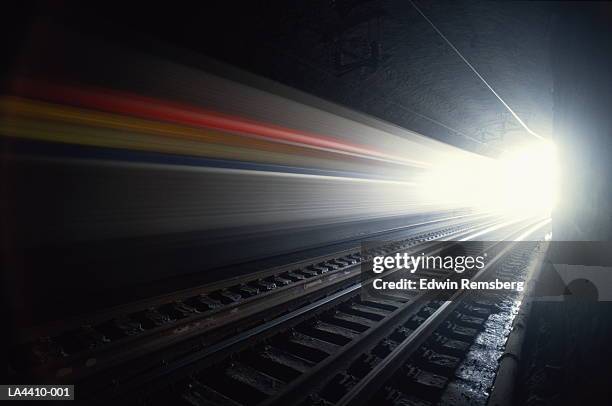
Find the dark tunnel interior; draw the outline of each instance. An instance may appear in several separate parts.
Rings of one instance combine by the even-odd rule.
[[[40,1],[9,6],[5,30],[7,62],[0,71],[1,287],[3,371],[0,400],[31,396],[85,404],[182,405],[509,405],[610,404],[612,369],[612,245],[612,2],[345,0],[167,3],[63,1]],[[26,391],[34,385],[48,385],[49,393]]]

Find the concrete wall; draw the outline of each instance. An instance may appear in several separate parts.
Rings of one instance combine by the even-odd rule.
[[[610,39],[612,35],[612,8],[609,3],[585,4],[572,3],[565,6],[556,22],[553,37],[552,62],[554,81],[554,138],[560,150],[561,176],[561,201],[554,215],[553,235],[555,239],[572,240],[608,240],[612,235],[612,48]]]

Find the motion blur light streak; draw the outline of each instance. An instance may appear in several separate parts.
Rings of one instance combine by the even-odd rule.
[[[211,90],[203,107],[117,90],[19,79],[14,82],[13,93],[0,97],[0,107],[4,117],[0,124],[1,132],[15,141],[15,150],[9,157],[15,175],[14,200],[28,203],[14,209],[15,219],[36,229],[41,239],[55,242],[92,241],[167,235],[173,233],[222,231],[226,236],[251,234],[254,226],[261,232],[440,213],[463,213],[471,208],[423,198],[415,190],[415,176],[450,158],[470,160],[479,156],[351,112],[353,120],[262,91],[256,92],[258,104],[240,98],[228,101]],[[208,85],[244,94],[254,89],[209,75]],[[70,192],[70,198],[40,207],[34,202],[45,201],[49,187]],[[44,145],[71,145],[71,155],[57,155],[59,150]],[[295,115],[287,118],[278,114],[277,108],[290,106]],[[253,119],[252,110],[267,102],[268,106]],[[140,159],[146,153],[158,155],[154,160]],[[101,155],[95,151],[117,151],[122,153]],[[279,122],[295,121],[296,129]],[[215,168],[207,158],[224,164]],[[224,102],[232,107],[231,115],[224,107]],[[32,173],[45,173],[43,177],[33,177]]]
[[[284,143],[329,151],[337,153],[353,154],[357,156],[419,166],[426,165],[421,162],[387,154],[346,142],[339,142],[331,138],[273,125],[260,123],[245,119],[196,108],[179,103],[158,100],[108,89],[86,89],[22,79],[15,82],[14,87],[17,93],[42,99],[76,106],[96,109],[105,112],[125,114],[135,117],[233,133],[249,137],[258,137]],[[65,118],[77,118],[76,114]]]
[[[501,174],[491,170],[492,159],[445,144],[363,114],[269,84],[262,87],[259,82],[241,82],[157,58],[110,49],[90,54],[93,61],[122,77],[139,77],[147,86],[132,85],[126,79],[111,88],[87,77],[69,80],[29,72],[11,79],[10,93],[0,96],[0,131],[16,146],[9,158],[18,182],[13,187],[14,201],[29,202],[13,209],[15,220],[31,227],[21,227],[23,235],[36,232],[40,239],[52,241],[92,241],[161,236],[177,233],[203,232],[210,238],[250,235],[255,228],[262,233],[322,226],[339,226],[352,222],[385,221],[394,218],[497,212],[500,202],[490,202],[491,183],[499,182]],[[47,200],[51,193],[59,198],[40,209],[34,202]],[[166,80],[159,83],[158,72],[162,71]],[[70,199],[61,199],[62,193],[70,193]],[[31,176],[35,171],[45,176]]]
[[[335,116],[320,110],[310,114],[320,128],[328,128],[329,123],[341,122],[345,132],[333,136],[276,125],[277,117],[271,108],[268,122],[241,117],[181,103],[146,97],[122,91],[20,79],[14,82],[14,95],[2,96],[0,106],[5,116],[0,126],[3,133],[15,138],[73,145],[217,159],[228,163],[223,169],[182,165],[180,160],[174,164],[140,163],[94,159],[55,159],[51,156],[36,158],[52,173],[67,172],[63,179],[71,179],[73,173],[88,173],[87,182],[98,182],[95,187],[73,190],[75,203],[60,226],[48,219],[55,217],[51,213],[36,226],[59,239],[69,235],[78,240],[127,237],[202,230],[236,229],[255,226],[263,230],[274,230],[300,224],[318,225],[387,217],[459,210],[487,213],[496,212],[522,217],[537,214],[533,208],[542,208],[545,201],[536,192],[546,192],[547,173],[539,168],[538,152],[518,153],[496,160],[424,139],[410,132],[404,138],[376,128],[384,125],[372,120],[369,126]],[[364,145],[355,133],[378,134],[381,142],[376,146]],[[239,162],[273,166],[268,168],[241,169]],[[118,196],[107,196],[104,192],[108,186],[122,190]],[[278,99],[278,103],[296,103],[289,100]],[[129,183],[118,178],[131,177]],[[535,196],[537,205],[530,199]]]

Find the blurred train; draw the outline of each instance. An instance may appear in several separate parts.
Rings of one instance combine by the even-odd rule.
[[[422,175],[444,163],[487,159],[209,60],[189,66],[102,42],[90,42],[51,30],[29,42],[0,98],[3,180],[3,249],[11,269],[10,283],[39,302],[50,296],[42,293],[41,285],[58,293],[86,285],[102,291],[118,286],[130,286],[322,245],[428,220],[468,215],[473,210],[448,201],[427,199],[422,192]],[[47,283],[32,285],[33,278]]]

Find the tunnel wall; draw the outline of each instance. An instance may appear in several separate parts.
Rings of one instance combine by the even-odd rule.
[[[565,5],[559,14],[553,33],[552,66],[554,78],[554,139],[559,149],[561,172],[561,198],[553,217],[553,234],[555,239],[568,240],[609,240],[612,235],[612,51],[609,46],[612,35],[612,7],[609,3],[589,4],[574,2]]]

